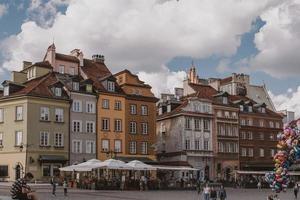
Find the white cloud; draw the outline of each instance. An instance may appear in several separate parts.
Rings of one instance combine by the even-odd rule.
[[[8,6],[4,4],[0,4],[0,18],[7,13],[8,7]]]
[[[217,67],[216,66],[216,70],[219,74],[220,73],[231,71],[230,70],[229,64],[230,66],[230,60],[228,59],[222,59],[219,63]]]
[[[299,86],[296,91],[292,91],[289,89],[288,88],[287,92],[282,94],[276,95],[269,91],[270,98],[271,98],[276,108],[276,110],[285,110],[294,111],[297,117],[300,117],[300,86]]]
[[[141,80],[148,84],[152,86],[152,92],[156,95],[154,96],[160,97],[160,93],[174,93],[174,88],[177,87],[183,87],[183,81],[186,76],[187,75],[185,71],[180,71],[174,72],[170,71],[167,67],[163,66],[162,65],[163,70],[160,72],[149,72],[149,73],[142,71],[137,74]]]
[[[290,76],[298,75],[300,73],[300,69],[299,65],[300,61],[299,51],[300,47],[300,0],[286,0],[280,6],[272,7],[264,12],[261,17],[266,23],[262,28],[255,36],[255,43],[260,53],[252,59],[251,64],[252,68],[256,70],[260,70],[279,78]]]

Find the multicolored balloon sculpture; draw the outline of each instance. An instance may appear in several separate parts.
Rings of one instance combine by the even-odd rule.
[[[282,191],[286,191],[286,189],[289,183],[289,177],[288,170],[290,166],[298,160],[300,160],[300,129],[297,127],[300,127],[300,120],[298,120],[297,123],[292,122],[286,127],[285,127],[283,132],[277,135],[278,142],[277,147],[278,151],[274,157],[275,167],[274,171],[266,174],[264,179],[269,183],[271,188],[278,193]]]

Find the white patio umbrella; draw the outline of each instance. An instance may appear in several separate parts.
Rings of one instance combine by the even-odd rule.
[[[137,160],[134,160],[126,164],[128,166],[133,168],[133,170],[156,170],[156,167],[152,167],[154,166],[149,165]]]
[[[113,159],[109,159],[107,160],[106,160],[100,163],[95,165],[93,168],[94,169],[98,168],[115,169],[125,169],[130,170],[134,168],[131,167],[126,165],[123,161]]]
[[[91,159],[87,161],[76,165],[67,166],[67,167],[60,168],[60,171],[74,171],[83,172],[92,171],[92,170],[94,166],[99,164],[100,162],[101,164],[101,161],[96,159]]]

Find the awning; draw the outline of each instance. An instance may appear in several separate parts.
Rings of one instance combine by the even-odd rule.
[[[120,160],[127,163],[128,162],[130,162],[136,160],[140,161],[144,163],[151,164],[155,163],[157,162],[147,157],[120,157],[122,156],[118,157],[118,156],[114,159]]]
[[[64,163],[68,161],[68,159],[66,157],[57,155],[41,155],[39,159],[40,162],[45,163]]]
[[[199,169],[188,167],[190,166],[175,166],[159,165],[154,165],[153,167],[157,168],[157,170],[173,170],[188,171],[198,171]]]
[[[235,172],[238,174],[242,174],[255,175],[265,175],[266,173],[270,173],[270,171],[243,171],[239,170]],[[288,174],[291,175],[296,176],[300,176],[300,172],[296,171],[289,171]]]

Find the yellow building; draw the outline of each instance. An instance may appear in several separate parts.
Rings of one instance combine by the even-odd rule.
[[[68,96],[63,87],[56,77],[56,73],[48,71],[50,64],[46,62],[27,66],[24,65],[24,70],[20,72],[13,72],[13,81],[4,81],[2,84],[4,88],[0,98],[0,179],[12,181],[22,176],[27,172],[32,172],[36,180],[48,180],[50,176],[54,175],[58,172],[58,168],[64,166],[67,162],[69,158],[69,110],[70,104]],[[44,72],[39,74],[36,72]]]

